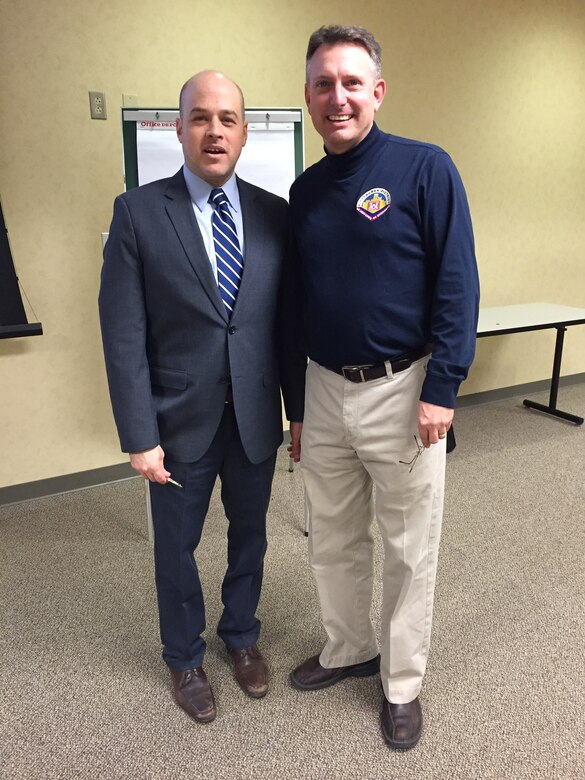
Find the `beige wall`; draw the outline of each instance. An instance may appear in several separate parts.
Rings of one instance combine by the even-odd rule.
[[[0,193],[18,273],[46,333],[43,337],[0,341],[0,487],[123,462],[111,417],[102,363],[96,305],[101,255],[100,233],[108,229],[114,195],[123,190],[119,111],[122,93],[138,94],[140,105],[176,106],[178,86],[195,71],[208,67],[222,68],[242,85],[249,105],[298,105],[302,104],[303,58],[308,34],[323,22],[359,23],[372,28],[383,44],[389,92],[379,118],[383,129],[441,144],[452,154],[466,182],[475,224],[484,306],[544,300],[575,306],[585,306],[585,284],[582,266],[585,231],[585,21],[582,0],[532,0],[371,2],[361,7],[344,0],[255,2],[247,0],[210,5],[199,0],[117,2],[1,0],[0,64],[1,68]],[[549,374],[554,333],[545,332],[483,340],[464,392],[474,392],[546,378]],[[568,333],[563,370],[566,374],[585,372],[585,329],[575,328]],[[104,122],[89,120],[87,91],[92,89],[106,92],[109,118]],[[321,156],[321,143],[309,125],[306,134],[307,164]]]

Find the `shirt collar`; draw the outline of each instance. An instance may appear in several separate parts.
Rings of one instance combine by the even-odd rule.
[[[201,213],[208,202],[211,191],[215,188],[195,174],[185,165],[183,165],[183,176],[192,202],[196,205]],[[240,208],[240,201],[236,175],[234,172],[231,177],[221,187],[227,197],[230,207],[239,213]]]

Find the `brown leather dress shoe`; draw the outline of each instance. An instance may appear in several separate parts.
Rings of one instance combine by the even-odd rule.
[[[177,703],[190,717],[199,722],[206,723],[213,721],[216,716],[216,708],[212,691],[202,666],[193,669],[183,670],[170,670],[172,678],[175,698]]]
[[[309,691],[322,689],[333,685],[347,677],[364,677],[373,675],[379,672],[380,659],[379,655],[369,661],[344,667],[324,668],[319,661],[320,656],[316,655],[308,659],[291,672],[290,679],[292,686],[300,690]]]
[[[256,645],[243,648],[227,648],[234,662],[234,667],[235,677],[238,683],[245,693],[254,698],[261,698],[265,696],[268,690],[268,668],[261,654]]]
[[[393,748],[405,750],[414,747],[420,739],[422,728],[422,711],[418,698],[407,704],[394,704],[389,702],[384,698],[381,714],[381,726],[384,737],[388,745]]]

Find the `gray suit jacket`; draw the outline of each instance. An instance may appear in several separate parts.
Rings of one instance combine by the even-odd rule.
[[[115,200],[113,221],[105,249],[99,303],[103,342],[112,405],[123,452],[139,452],[161,444],[168,458],[191,463],[206,453],[222,418],[228,382],[232,385],[234,407],[244,451],[255,464],[269,457],[283,440],[276,339],[276,313],[279,283],[287,249],[288,226],[287,201],[238,179],[244,227],[245,261],[241,285],[230,322],[226,315],[181,170],[175,176],[128,191]]]

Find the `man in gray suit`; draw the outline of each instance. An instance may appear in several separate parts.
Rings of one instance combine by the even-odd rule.
[[[222,587],[224,609],[217,630],[233,660],[236,679],[246,693],[258,699],[268,691],[268,669],[257,647],[260,623],[255,614],[260,594],[266,541],[265,523],[277,448],[283,439],[276,337],[277,297],[287,242],[287,202],[236,177],[233,171],[248,136],[240,87],[218,71],[205,71],[191,78],[181,89],[177,134],[183,148],[185,165],[175,176],[128,191],[116,199],[112,224],[105,250],[99,301],[105,357],[112,404],[121,444],[135,470],[149,480],[155,537],[155,573],[164,659],[170,668],[176,701],[197,722],[210,722],[216,715],[214,697],[203,669],[205,620],[203,598],[194,553],[198,545],[216,476],[220,476],[222,501],[228,521],[228,564]],[[302,412],[302,375],[284,390],[287,411],[299,420]]]

